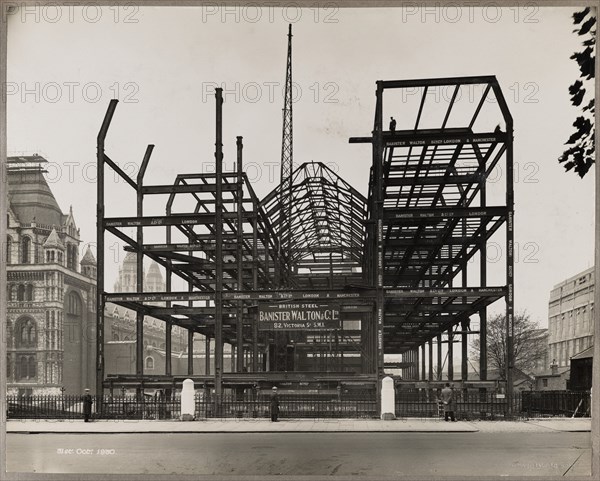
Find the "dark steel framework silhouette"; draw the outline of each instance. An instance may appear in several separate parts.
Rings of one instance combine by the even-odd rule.
[[[187,376],[214,388],[217,409],[224,389],[281,383],[366,386],[377,390],[384,372],[384,354],[402,354],[403,382],[434,381],[434,342],[437,346],[437,371],[442,373],[442,343],[447,343],[448,379],[456,379],[453,370],[453,344],[460,338],[462,347],[461,380],[467,380],[467,336],[479,334],[481,342],[480,379],[487,380],[486,306],[502,298],[506,299],[508,359],[507,390],[512,393],[513,237],[512,119],[495,76],[377,82],[375,124],[371,137],[351,137],[350,142],[372,144],[372,165],[367,199],[322,163],[304,163],[293,171],[289,185],[282,183],[262,200],[258,199],[242,167],[243,139],[237,136],[237,171],[229,174],[222,171],[222,90],[216,89],[215,173],[179,174],[172,185],[144,185],[144,176],[154,146],[148,146],[135,182],[108,157],[103,144],[118,101],[111,101],[98,136],[98,200],[97,391],[114,386],[159,387],[176,386]],[[338,302],[342,314],[339,328],[317,331],[280,331],[260,328],[256,311],[260,302],[303,301]],[[108,300],[138,312],[136,375],[116,376],[104,372],[103,311]],[[104,237],[107,232],[119,238],[138,256],[138,293],[106,293],[104,283]],[[215,343],[213,373],[194,374],[191,356],[185,376],[172,376],[170,335],[173,324],[188,329],[191,352],[194,332]],[[383,130],[384,92],[396,89],[417,89],[422,95],[414,129]],[[165,376],[145,376],[143,361],[143,316],[153,316],[167,323]],[[105,217],[105,167],[117,172],[137,193],[137,215],[132,217]],[[488,287],[486,244],[501,227],[505,229],[506,284]],[[447,87],[454,91],[440,126],[424,129],[418,125],[428,99],[428,89]],[[482,85],[483,92],[464,126],[450,126],[450,118],[461,88],[472,85]],[[143,293],[142,277],[143,258],[155,260],[167,272],[165,293]],[[505,166],[506,204],[489,206],[486,200],[486,180],[499,163]],[[504,129],[474,131],[475,123],[490,95],[494,97]],[[161,195],[167,196],[164,216],[145,215],[144,199]],[[232,345],[232,372],[223,372],[223,344]],[[478,256],[480,274],[471,280],[466,263]],[[480,317],[480,330],[470,330],[468,320],[473,314]],[[164,242],[146,243],[149,231],[159,232]],[[187,284],[187,290],[173,290],[174,280]],[[123,231],[135,226],[136,239]],[[428,347],[429,373],[424,364]]]
[[[350,143],[372,143],[373,161],[369,186],[369,217],[372,221],[367,229],[366,258],[375,260],[370,265],[369,280],[378,290],[377,302],[378,374],[383,372],[383,353],[402,352],[411,364],[411,377],[419,376],[419,346],[422,351],[421,364],[422,376],[425,377],[425,343],[429,348],[429,379],[433,379],[432,345],[434,338],[438,345],[438,373],[442,368],[441,357],[442,332],[447,331],[448,355],[448,378],[453,379],[453,345],[457,334],[461,335],[462,353],[461,378],[467,380],[467,336],[474,333],[468,329],[470,315],[480,316],[480,379],[487,380],[486,307],[502,297],[506,298],[507,394],[512,395],[514,286],[513,127],[512,118],[497,80],[494,76],[377,82],[375,119],[372,137],[351,138]],[[420,100],[414,127],[404,130],[383,130],[384,92],[403,91],[404,100],[409,93],[419,92]],[[491,236],[504,224],[505,230],[506,286],[487,287],[487,265],[486,246]],[[489,206],[486,197],[486,180],[501,160],[505,168],[506,204]],[[420,122],[427,105],[439,100],[439,96],[428,95],[432,89],[448,89],[451,93],[439,124],[432,128],[422,128]],[[461,122],[450,122],[451,115],[462,93],[474,86],[481,86],[482,92]],[[496,128],[481,131],[473,130],[487,101],[497,105]],[[479,253],[480,275],[474,284],[468,275],[467,262]],[[401,298],[395,299],[382,289],[400,288]],[[458,280],[463,291],[452,286]]]

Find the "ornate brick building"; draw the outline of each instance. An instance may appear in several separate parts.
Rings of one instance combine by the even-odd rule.
[[[86,387],[95,389],[95,368],[96,316],[95,311],[96,261],[89,247],[80,261],[80,232],[75,222],[72,207],[66,215],[61,210],[44,176],[44,157],[34,156],[8,158],[8,234],[6,242],[7,277],[7,390],[9,394],[60,394],[62,387],[67,395],[79,393]],[[109,303],[105,307],[105,339],[110,342],[132,342],[135,338],[135,315],[127,310]],[[164,323],[149,318],[145,320],[144,342],[148,350],[164,348],[165,336]],[[135,290],[135,255],[128,254],[120,270],[114,290],[129,292]],[[144,283],[149,292],[164,290],[164,282],[157,264],[151,264]],[[180,356],[187,342],[183,331],[177,327],[173,329],[173,356]],[[152,367],[158,360],[148,353],[147,366]]]
[[[91,385],[94,373],[93,356],[95,337],[95,262],[90,251],[79,261],[80,234],[71,209],[67,215],[62,212],[44,176],[43,164],[46,160],[38,156],[8,158],[8,234],[6,242],[7,277],[7,387],[10,394],[41,394],[59,393],[62,386],[69,392],[80,392],[84,385]]]

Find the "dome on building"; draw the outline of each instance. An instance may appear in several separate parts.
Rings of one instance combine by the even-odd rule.
[[[57,233],[56,229],[53,227],[51,232],[49,236],[47,238],[43,245],[46,248],[55,248],[64,249],[64,246]]]
[[[16,170],[8,169],[8,189],[10,206],[21,224],[28,224],[34,222],[39,224],[59,226],[63,225],[64,218],[63,214],[44,177],[42,170]]]

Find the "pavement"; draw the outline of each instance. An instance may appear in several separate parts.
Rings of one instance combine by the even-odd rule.
[[[392,420],[362,419],[283,419],[275,423],[267,419],[236,419],[232,418],[191,421],[129,420],[99,420],[87,423],[82,420],[11,420],[6,423],[6,432],[26,434],[48,433],[79,434],[92,433],[96,434],[125,433],[260,433],[375,432],[409,432],[486,433],[517,432],[538,433],[561,432],[591,432],[591,418],[545,418],[522,421],[468,421],[446,422],[442,419],[422,418],[407,418]]]

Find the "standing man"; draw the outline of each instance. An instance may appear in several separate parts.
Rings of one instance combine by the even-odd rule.
[[[446,383],[445,387],[441,390],[441,399],[443,403],[444,407],[444,415],[445,421],[449,421],[448,417],[450,416],[452,422],[455,422],[454,407],[454,393],[450,387],[450,383]]]
[[[396,128],[396,121],[392,116],[390,122],[389,126],[389,130],[392,132],[394,132]]]
[[[90,393],[90,389],[86,387],[84,396],[82,398],[83,404],[84,422],[89,422],[91,415],[93,401],[92,397]]]
[[[277,391],[277,387],[274,386],[272,389],[272,392],[270,400],[271,422],[277,422],[278,420],[279,408],[279,400]]]

